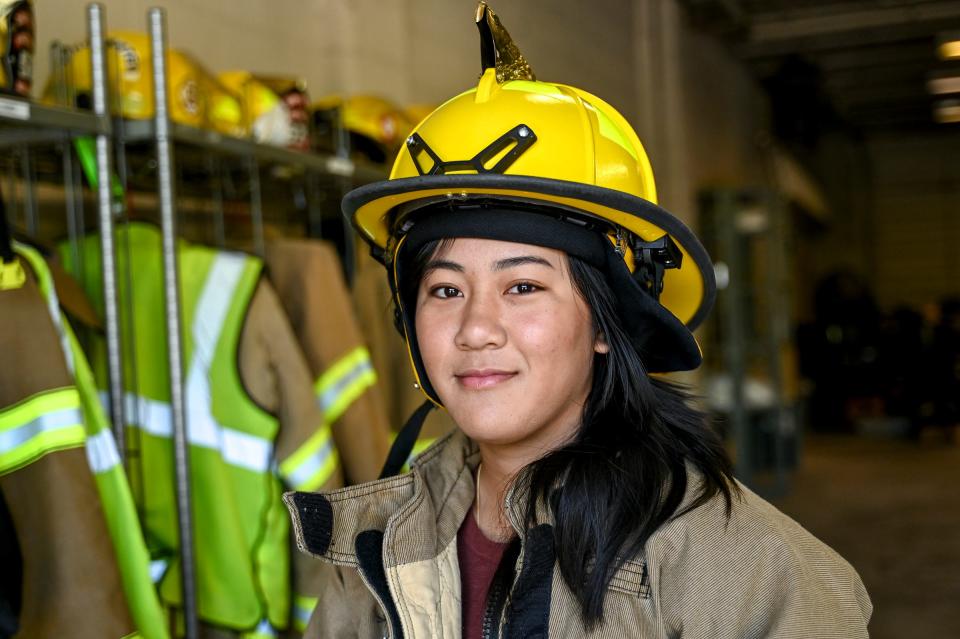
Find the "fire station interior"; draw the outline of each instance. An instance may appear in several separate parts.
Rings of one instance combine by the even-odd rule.
[[[266,479],[279,509],[282,490],[319,490],[375,479],[394,434],[421,401],[390,309],[387,282],[340,213],[340,200],[352,187],[386,178],[399,147],[419,121],[445,100],[475,85],[480,69],[474,0],[309,1],[217,0],[104,0],[95,6],[63,0],[1,1],[4,72],[0,109],[0,201],[2,208],[0,308],[2,385],[77,386],[82,402],[88,462],[47,466],[84,446],[84,434],[24,448],[17,414],[45,424],[26,396],[0,392],[0,637],[105,636],[62,632],[86,615],[106,620],[122,580],[129,587],[130,553],[143,555],[143,578],[167,629],[155,636],[249,637],[251,624],[269,636],[300,637],[313,604],[288,587],[288,609],[253,620],[236,602],[206,603],[203,593],[232,588],[212,551],[234,533],[213,534],[197,502],[214,504],[242,470]],[[875,606],[869,632],[876,639],[960,637],[960,35],[960,2],[951,0],[594,0],[526,0],[492,4],[538,78],[585,88],[619,109],[640,136],[653,167],[660,204],[693,228],[711,256],[718,285],[717,304],[696,334],[705,358],[700,370],[674,376],[691,387],[732,454],[737,477],[844,556],[860,574]],[[213,450],[189,431],[195,373],[203,368],[211,394],[220,383],[253,396],[271,459],[240,458],[208,473],[193,449]],[[204,304],[223,306],[221,331],[235,330],[234,347],[255,343],[245,354],[205,351],[195,318]],[[219,292],[189,289],[205,270],[236,263],[256,273]],[[262,301],[263,328],[233,311],[241,296]],[[300,384],[305,400],[262,391],[261,368],[287,390]],[[452,426],[438,414],[427,423],[423,444]],[[220,356],[236,364],[243,380],[216,373]],[[92,450],[112,434],[114,458]],[[11,265],[18,259],[34,272],[23,280]],[[222,411],[257,412],[240,399]],[[259,517],[237,508],[237,527]],[[141,629],[150,613],[125,611]],[[32,286],[38,303],[14,297]],[[112,584],[113,596],[95,596],[99,584]],[[46,620],[26,614],[39,604]]]

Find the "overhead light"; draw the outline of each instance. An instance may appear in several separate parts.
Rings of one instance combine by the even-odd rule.
[[[960,93],[960,76],[956,75],[932,75],[928,77],[927,84],[928,92],[932,94],[943,94]]]
[[[934,104],[934,119],[939,123],[960,123],[960,100],[943,100]]]
[[[938,45],[937,49],[941,58],[946,60],[953,59],[960,59],[960,32],[948,32],[938,35]]]

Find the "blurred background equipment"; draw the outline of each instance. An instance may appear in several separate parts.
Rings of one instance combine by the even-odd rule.
[[[385,98],[369,95],[357,95],[348,97],[330,96],[319,100],[311,105],[315,130],[315,143],[317,147],[332,152],[346,148],[350,153],[378,164],[391,165],[401,144],[412,130],[417,121],[411,119],[408,114]],[[338,130],[347,132],[348,140],[338,140]]]
[[[36,29],[32,3],[27,0],[8,0],[0,4],[0,54],[2,54],[2,65],[0,65],[0,86],[3,92],[11,93],[22,96],[29,96],[33,85],[33,61],[35,46]]]
[[[286,78],[257,76],[245,71],[227,71],[219,74],[218,79],[242,99],[245,127],[257,142],[300,150],[309,150],[310,144],[306,104],[308,99],[305,86],[302,81]]]
[[[717,312],[704,339],[706,404],[720,417],[719,423],[733,449],[737,476],[749,484],[776,496],[788,490],[789,475],[797,464],[803,406],[799,394],[796,350],[790,333],[796,318],[790,291],[795,290],[792,216],[805,214],[785,193],[761,189],[711,190],[701,194],[701,238],[723,274]]]

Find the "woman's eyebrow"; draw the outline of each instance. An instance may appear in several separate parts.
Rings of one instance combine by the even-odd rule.
[[[455,262],[447,260],[437,259],[439,260],[432,260],[428,262],[424,269],[424,276],[437,269],[447,269],[462,273],[466,271],[463,266]]]
[[[508,258],[496,261],[493,266],[493,271],[501,271],[521,265],[526,264],[538,264],[553,269],[554,267],[548,260],[536,256],[529,255],[525,256],[521,256]]]

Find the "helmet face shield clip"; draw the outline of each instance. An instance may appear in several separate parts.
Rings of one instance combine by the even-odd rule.
[[[458,172],[474,172],[479,174],[488,173],[503,174],[538,138],[531,128],[524,124],[519,124],[498,138],[470,159],[443,161],[418,133],[412,134],[406,141],[409,154],[420,175],[442,175]],[[424,152],[433,163],[426,168],[420,163]],[[507,148],[511,149],[491,167],[486,166]]]
[[[683,255],[679,248],[669,235],[664,235],[656,240],[649,242],[638,240],[634,243],[635,268],[634,277],[645,291],[652,295],[658,301],[663,290],[664,282],[664,274],[667,269],[679,269],[682,263]]]

